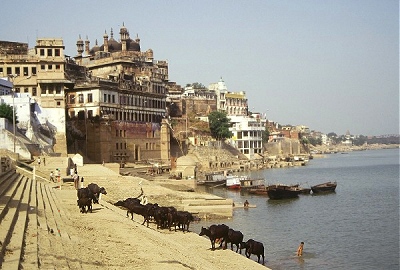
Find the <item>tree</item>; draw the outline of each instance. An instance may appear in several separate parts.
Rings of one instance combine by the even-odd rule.
[[[262,141],[263,143],[267,143],[269,139],[270,132],[269,131],[268,126],[266,126],[264,131],[262,131]]]
[[[7,104],[3,103],[0,106],[0,118],[4,118],[8,120],[11,123],[13,123],[13,107]],[[18,123],[17,119],[17,115],[15,115],[15,123]]]
[[[233,135],[231,131],[229,131],[230,123],[228,118],[225,112],[214,111],[209,114],[208,117],[210,130],[212,137],[218,140],[226,139],[227,138],[231,138]]]

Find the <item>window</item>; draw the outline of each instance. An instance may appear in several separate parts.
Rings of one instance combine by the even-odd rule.
[[[107,96],[108,95],[104,94],[104,100],[102,101],[107,102]]]
[[[52,49],[47,49],[47,56],[52,56]]]
[[[13,74],[12,73],[11,67],[7,67],[7,75]]]
[[[57,103],[57,107],[60,107],[61,106],[61,102],[59,101],[57,101],[56,105]]]
[[[34,87],[32,89],[32,96],[37,96],[37,89],[38,88]]]
[[[56,70],[60,70],[60,65],[58,64],[55,65]]]
[[[112,103],[115,103],[115,95],[112,95]]]
[[[61,85],[56,85],[56,94],[61,94]]]
[[[20,88],[18,87],[16,87],[15,90],[16,93],[20,93]]]
[[[52,65],[49,64],[48,66],[48,70],[52,70]]]
[[[88,115],[88,118],[92,118],[93,116],[93,110],[89,110],[87,111]]]
[[[20,68],[21,67],[15,67],[15,73],[16,75],[20,75],[20,71],[21,73]]]
[[[115,135],[117,138],[119,133],[117,129],[116,131],[116,135]]]
[[[37,73],[36,67],[32,67],[31,69],[31,73],[32,75],[36,75]]]
[[[0,71],[2,74],[3,70],[3,67],[0,67]]]
[[[24,88],[24,93],[28,93],[29,92],[29,88],[27,87]]]
[[[28,76],[28,67],[23,67],[23,74],[24,76]]]
[[[93,98],[91,93],[90,92],[87,96],[87,102],[93,102]]]
[[[70,95],[69,98],[69,102],[70,104],[74,104],[75,102],[75,95]]]
[[[84,103],[84,99],[83,94],[79,94],[78,97],[78,102],[80,103]]]
[[[45,50],[44,49],[40,49],[40,56],[45,56]]]
[[[56,53],[54,53],[56,57],[57,56],[60,56],[60,49],[55,49],[55,51],[54,52]]]
[[[41,70],[45,70],[45,65],[43,63],[41,66]]]
[[[116,143],[116,150],[118,150],[118,143]]]

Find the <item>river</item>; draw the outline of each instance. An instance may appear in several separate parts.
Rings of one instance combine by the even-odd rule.
[[[237,203],[242,203],[247,199],[251,204],[255,204],[257,208],[243,209],[235,209],[233,219],[204,221],[191,225],[191,231],[199,232],[202,226],[208,226],[215,223],[224,223],[236,230],[240,230],[244,235],[245,241],[251,238],[264,243],[266,259],[265,265],[273,270],[286,269],[399,269],[399,149],[386,149],[384,150],[370,150],[326,155],[325,158],[312,159],[306,166],[276,169],[268,169],[250,173],[254,177],[264,177],[267,184],[279,183],[290,184],[300,183],[305,187],[329,181],[337,181],[338,185],[335,193],[323,195],[301,195],[296,199],[273,201],[265,197],[227,190],[223,188],[208,189],[207,191],[222,197],[231,198]],[[303,256],[299,258],[295,253],[300,241],[305,241]]]

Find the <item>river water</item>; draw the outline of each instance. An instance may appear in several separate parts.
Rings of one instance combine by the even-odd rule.
[[[302,195],[298,198],[280,201],[271,201],[267,197],[247,194],[242,192],[232,191],[221,188],[208,189],[207,191],[222,197],[231,198],[237,203],[242,203],[247,199],[251,204],[255,204],[257,208],[243,209],[235,209],[233,219],[204,221],[191,225],[191,231],[200,232],[201,226],[208,226],[215,223],[224,223],[236,230],[240,230],[244,235],[244,241],[251,238],[264,243],[266,259],[265,265],[273,270],[286,269],[399,269],[399,149],[386,149],[351,152],[344,154],[329,154],[325,158],[311,159],[307,166],[276,169],[268,169],[251,173],[253,177],[264,177],[267,184],[279,183],[290,184],[300,183],[305,187],[329,181],[337,181],[338,185],[335,193],[323,195]],[[303,256],[298,258],[295,253],[301,240],[305,242]]]

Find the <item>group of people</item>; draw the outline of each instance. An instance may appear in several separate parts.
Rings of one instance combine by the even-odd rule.
[[[70,175],[73,179],[74,181],[74,185],[75,189],[80,189],[84,187],[84,177],[79,177],[76,164],[75,164],[73,168],[70,169]],[[57,182],[56,183],[61,181],[61,174],[59,169],[57,168],[55,173],[52,171],[51,170],[50,177],[50,181],[55,182]],[[39,160],[38,162],[40,162]]]

